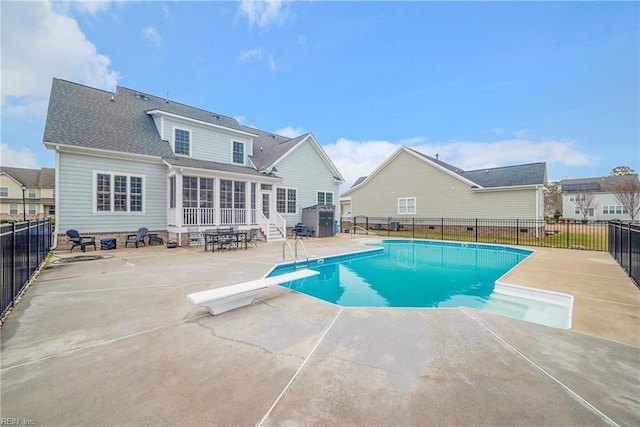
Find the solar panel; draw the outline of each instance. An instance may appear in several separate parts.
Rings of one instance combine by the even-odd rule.
[[[595,182],[588,182],[586,183],[563,184],[562,189],[564,191],[588,191],[597,190],[601,189],[599,183]]]

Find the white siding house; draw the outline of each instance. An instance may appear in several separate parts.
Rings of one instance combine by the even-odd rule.
[[[344,209],[350,209],[351,216],[396,217],[504,219],[543,219],[543,192],[546,181],[546,164],[540,163],[469,171],[465,171],[406,147],[400,147],[370,175],[360,179],[348,190],[341,195],[341,203]]]
[[[61,234],[70,229],[102,236],[121,236],[145,227],[155,233],[183,235],[191,230],[233,225],[241,229],[260,228],[268,240],[286,239],[286,229],[300,221],[302,208],[316,204],[319,192],[337,195],[339,187],[344,180],[311,133],[291,138],[240,125],[235,119],[129,89],[120,87],[113,93],[54,78],[43,140],[46,147],[56,152],[56,227]]]
[[[613,176],[562,180],[560,183],[562,192],[563,210],[563,218],[568,219],[594,221],[599,220],[630,220],[631,216],[624,205],[617,199],[614,193],[617,186],[625,182],[629,182],[640,187],[637,175],[624,175],[620,176]]]

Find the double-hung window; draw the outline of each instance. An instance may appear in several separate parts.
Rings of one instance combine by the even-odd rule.
[[[243,142],[233,141],[232,160],[233,163],[238,164],[243,164],[245,163],[244,154],[244,144]]]
[[[143,176],[128,174],[100,172],[94,174],[94,212],[143,212],[144,208],[143,204],[144,192],[144,180]]]
[[[0,187],[0,197],[8,197],[8,187]]]
[[[292,188],[281,188],[276,188],[276,208],[277,212],[281,213],[290,214],[295,214],[297,211],[297,190]]]
[[[323,204],[332,205],[333,203],[333,192],[330,192],[318,191],[317,196],[317,203],[319,204]]]
[[[10,204],[10,209],[9,211],[10,215],[17,215],[18,213],[18,211],[17,204]]]
[[[36,198],[36,189],[34,188],[29,188],[28,191],[28,198]]]
[[[191,133],[187,130],[176,128],[174,130],[174,153],[184,155],[190,156],[190,139]]]
[[[408,198],[398,198],[398,214],[416,214],[416,197],[410,197]]]

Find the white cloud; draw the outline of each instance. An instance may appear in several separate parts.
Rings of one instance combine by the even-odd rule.
[[[304,129],[300,127],[296,127],[288,126],[287,127],[274,131],[274,134],[284,136],[291,138],[293,138],[297,137],[306,133]]]
[[[555,163],[570,167],[594,165],[587,153],[580,151],[573,141],[510,139],[491,142],[459,142],[424,144],[422,138],[411,138],[395,142],[385,141],[355,141],[341,138],[335,143],[322,146],[346,180],[342,192],[350,187],[358,177],[369,175],[397,149],[402,145],[408,146],[421,153],[434,157],[438,154],[440,160],[465,170],[472,170],[503,166],[540,162],[546,162],[548,166]]]
[[[99,13],[105,11],[110,8],[112,2],[108,1],[82,0],[75,0],[73,3],[75,7],[78,11],[96,16]]]
[[[21,168],[36,169],[38,168],[35,154],[30,150],[26,148],[15,150],[7,144],[1,142],[0,147],[0,163],[4,166],[8,166]]]
[[[2,103],[3,115],[45,114],[52,77],[58,77],[109,90],[114,90],[119,77],[118,73],[110,69],[110,61],[108,57],[98,53],[95,45],[88,40],[74,19],[54,11],[50,2],[4,2],[2,8]]]
[[[251,50],[242,51],[239,56],[240,60],[245,61],[258,60],[262,60],[264,56],[263,48],[259,47],[255,47],[257,48],[249,49]]]
[[[262,47],[258,47],[251,49],[240,52],[239,59],[246,62],[255,61],[261,62],[266,61],[269,67],[274,72],[277,68],[276,63],[272,55],[264,50]]]
[[[151,26],[144,28],[143,33],[144,39],[148,41],[152,44],[157,47],[160,47],[162,40],[156,28],[152,26]]]
[[[251,29],[255,25],[261,28],[265,28],[273,24],[279,24],[285,21],[288,14],[287,9],[283,7],[284,4],[282,0],[265,0],[259,1],[245,0],[241,0],[239,6],[239,14],[242,16],[246,16],[249,22],[249,26]]]

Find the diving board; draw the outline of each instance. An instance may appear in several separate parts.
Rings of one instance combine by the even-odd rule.
[[[194,293],[187,295],[187,299],[194,304],[205,307],[213,316],[230,310],[251,304],[256,294],[264,290],[270,286],[304,278],[320,274],[319,272],[307,269],[303,269],[297,271],[280,275],[268,277],[256,280]]]

